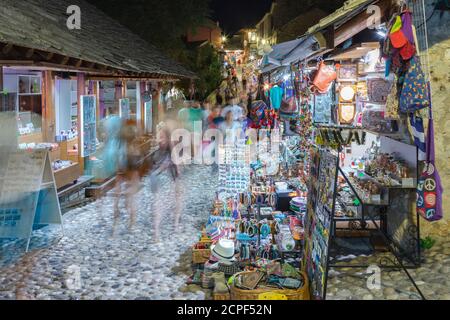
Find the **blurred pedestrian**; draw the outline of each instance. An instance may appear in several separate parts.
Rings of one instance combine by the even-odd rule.
[[[230,145],[236,143],[237,139],[241,138],[242,125],[240,121],[235,121],[234,118],[233,112],[230,110],[226,112],[225,117],[225,121],[220,124],[219,128],[222,132],[224,139],[225,144],[226,144]]]
[[[208,129],[215,129],[219,128],[220,123],[224,121],[224,119],[221,115],[221,109],[220,105],[216,105],[213,109],[210,115],[209,115],[207,119]]]
[[[125,205],[130,214],[129,227],[130,231],[136,222],[136,215],[135,196],[139,189],[140,177],[140,171],[141,162],[143,158],[139,147],[136,140],[137,134],[137,127],[134,121],[129,120],[121,127],[119,138],[119,149],[117,153],[118,157],[119,168],[116,179],[116,196],[114,208],[114,215],[113,236],[120,215],[119,202],[123,196],[125,199]]]
[[[158,187],[156,178],[165,171],[169,172],[173,180],[175,181],[179,174],[179,169],[172,159],[173,144],[171,140],[171,133],[167,127],[162,127],[159,133],[158,149],[152,156],[152,170],[150,175],[151,187],[153,192],[156,192]]]

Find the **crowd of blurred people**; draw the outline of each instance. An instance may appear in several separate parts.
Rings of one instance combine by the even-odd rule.
[[[123,121],[119,118],[110,120],[110,139],[105,143],[111,147],[108,156],[112,160],[109,164],[118,167],[118,172],[116,183],[116,196],[114,208],[114,229],[121,215],[119,204],[123,198],[129,215],[129,228],[131,229],[136,221],[136,210],[135,197],[139,190],[142,176],[149,176],[151,192],[155,195],[159,194],[159,176],[164,173],[169,175],[175,185],[175,189],[179,189],[178,179],[181,168],[173,158],[174,146],[182,140],[174,141],[173,132],[177,129],[185,129],[192,134],[191,144],[192,146],[191,157],[194,157],[197,140],[205,149],[210,150],[217,145],[217,141],[203,141],[203,133],[210,129],[215,129],[222,133],[223,142],[228,143],[246,138],[245,131],[253,125],[250,115],[256,91],[255,87],[248,84],[242,69],[238,71],[233,67],[228,67],[226,77],[223,83],[216,91],[212,100],[202,100],[198,99],[187,101],[185,105],[176,115],[172,115],[164,120],[164,125],[158,127],[157,131],[158,149],[150,158],[145,158],[139,147],[139,135],[136,124],[131,121]],[[159,226],[163,209],[154,204],[151,208],[154,226],[153,237],[156,242],[159,238]],[[178,224],[178,219],[181,208],[177,207],[174,224]],[[213,162],[213,170],[217,170],[217,163]],[[193,138],[195,134],[199,134],[200,139]]]

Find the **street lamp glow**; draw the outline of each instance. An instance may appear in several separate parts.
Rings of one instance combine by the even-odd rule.
[[[226,42],[227,41],[227,37],[226,36],[222,36],[222,42]]]

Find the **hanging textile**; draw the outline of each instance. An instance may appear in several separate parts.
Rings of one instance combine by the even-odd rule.
[[[418,159],[419,161],[423,161],[426,160],[426,145],[424,127],[423,122],[423,118],[414,114],[410,114],[409,118],[415,145],[418,147],[418,154],[419,152]]]
[[[423,172],[418,180],[417,195],[417,211],[423,218],[429,221],[436,221],[442,219],[443,215],[442,200],[443,189],[440,176],[436,168],[435,163],[434,129],[432,113],[430,105],[430,115],[427,138],[427,144],[426,161]]]

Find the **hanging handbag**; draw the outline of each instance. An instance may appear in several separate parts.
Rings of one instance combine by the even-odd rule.
[[[283,113],[288,114],[292,114],[298,112],[298,110],[295,97],[292,97],[288,99],[283,99],[282,102],[280,109],[280,112]]]
[[[327,93],[330,88],[330,84],[337,78],[337,74],[333,67],[329,66],[328,66],[322,61],[319,66],[318,71],[313,81],[313,84],[316,89],[321,93]]]
[[[391,92],[392,84],[390,81],[380,78],[376,78],[372,79],[368,79],[368,91],[369,101],[372,103],[386,103],[388,95]]]
[[[422,217],[428,221],[436,221],[442,219],[443,215],[442,201],[443,189],[440,176],[436,168],[435,163],[434,131],[434,130],[432,113],[430,105],[430,116],[428,128],[427,143],[426,160],[424,168],[418,180],[417,191],[417,211]]]
[[[426,82],[425,75],[421,67],[419,58],[415,55],[410,61],[410,66],[405,76],[399,102],[400,111],[404,113],[412,113],[422,109],[430,106],[430,100],[428,91],[428,87]]]
[[[391,90],[387,97],[386,102],[385,119],[396,120],[400,119],[399,118],[399,104],[398,93],[398,89],[397,85],[398,81],[396,76],[394,76],[394,80],[392,85]]]

